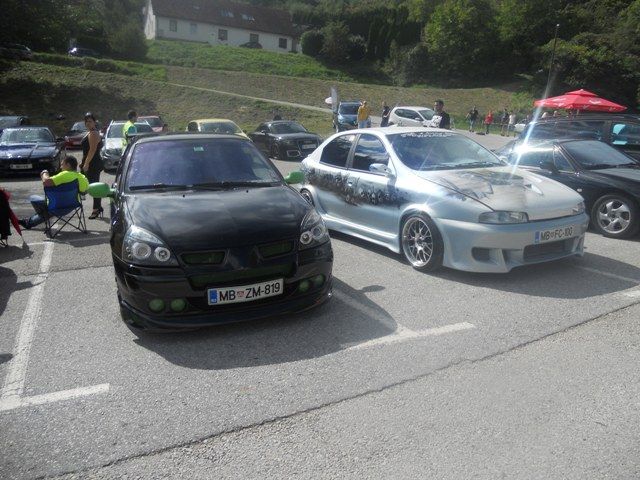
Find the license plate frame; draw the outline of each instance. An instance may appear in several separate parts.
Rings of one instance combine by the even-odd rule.
[[[10,164],[10,169],[15,170],[26,170],[34,168],[32,163],[25,163],[23,164]]]
[[[281,278],[272,280],[245,285],[225,287],[213,287],[207,289],[207,301],[209,306],[243,303],[255,301],[282,295],[284,291],[284,279]]]
[[[534,244],[541,244],[568,239],[578,236],[579,227],[576,225],[568,225],[566,226],[558,227],[553,229],[539,230],[534,233]]]
[[[318,147],[314,144],[302,144],[301,148],[306,150],[310,149],[314,149]]]

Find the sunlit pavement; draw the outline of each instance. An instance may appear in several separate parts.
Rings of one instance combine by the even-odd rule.
[[[178,334],[137,337],[120,322],[108,241],[108,220],[88,220],[90,234],[69,233],[50,243],[40,229],[25,232],[26,247],[14,235],[11,248],[0,251],[0,414],[0,478],[29,478],[67,474],[75,478],[487,478],[640,478],[640,421],[637,367],[640,363],[640,242],[616,241],[588,233],[586,256],[517,270],[505,275],[481,275],[444,270],[432,275],[419,274],[388,251],[335,233],[334,298],[325,306],[302,315]],[[18,178],[0,182],[14,194],[13,207],[19,215],[29,214],[28,194],[40,192],[38,178]],[[275,162],[285,174],[298,166],[292,162]]]

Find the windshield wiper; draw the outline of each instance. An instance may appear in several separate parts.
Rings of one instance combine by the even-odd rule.
[[[606,164],[592,164],[594,165],[589,165],[584,167],[588,170],[607,169],[611,168],[615,168],[617,167],[616,165]]]
[[[224,189],[242,187],[250,187],[271,186],[275,184],[275,181],[271,182],[267,181],[223,181],[221,182],[209,182],[193,184],[192,187],[197,189],[198,188],[209,189],[207,188],[216,189]]]
[[[168,184],[162,183],[154,183],[156,184],[144,185],[139,185],[129,186],[129,190],[133,191],[138,190],[151,190],[155,189],[178,190],[184,190],[193,187],[190,185]]]

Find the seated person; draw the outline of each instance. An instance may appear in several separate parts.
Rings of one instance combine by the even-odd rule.
[[[87,178],[81,173],[77,172],[78,163],[76,158],[68,155],[61,163],[61,171],[51,178],[47,170],[43,170],[40,175],[42,180],[43,187],[53,187],[78,180],[79,190],[82,193],[86,191],[89,185]],[[45,197],[37,195],[30,195],[30,201],[36,213],[30,217],[24,218],[19,220],[20,225],[26,229],[30,229],[44,222],[47,215],[47,205]]]

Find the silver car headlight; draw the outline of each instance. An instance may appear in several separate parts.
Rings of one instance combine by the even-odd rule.
[[[324,243],[329,240],[328,230],[321,216],[313,209],[306,216],[302,223],[301,228],[300,242],[299,249],[301,250],[314,247]]]
[[[585,203],[583,202],[579,202],[574,208],[573,206],[572,213],[575,215],[577,215],[585,213],[586,208],[585,207]]]
[[[145,229],[135,226],[131,226],[125,235],[122,250],[122,257],[125,261],[138,264],[153,266],[163,266],[178,265],[178,262],[164,242],[155,235]]]
[[[480,214],[479,219],[479,223],[494,224],[509,224],[526,223],[529,221],[528,216],[525,212],[497,211],[487,212]]]

